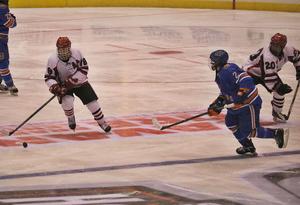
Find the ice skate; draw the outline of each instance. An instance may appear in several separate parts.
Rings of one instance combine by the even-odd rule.
[[[278,148],[286,148],[288,141],[289,135],[289,131],[288,129],[284,129],[280,128],[275,130],[275,134],[274,138],[278,146]]]
[[[272,112],[273,120],[274,122],[285,123],[287,120],[287,116],[284,114],[280,112],[276,112],[273,108]]]
[[[104,121],[104,123],[98,125],[101,127],[102,131],[103,130],[107,133],[111,131],[111,127],[108,123]]]
[[[242,155],[246,155],[257,156],[256,148],[254,147],[240,147],[236,149],[236,153]]]
[[[73,117],[68,117],[68,124],[70,129],[74,131],[75,131],[76,127],[76,123],[75,116],[71,116]]]
[[[8,87],[6,85],[2,84],[0,84],[0,92],[6,93],[7,91],[8,93]]]
[[[9,87],[8,88],[8,89],[10,93],[10,95],[14,96],[18,96],[18,90],[15,86],[14,84],[13,86]]]

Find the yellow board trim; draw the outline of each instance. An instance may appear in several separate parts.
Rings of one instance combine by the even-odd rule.
[[[232,0],[221,0],[217,1],[211,0],[10,0],[10,7],[17,8],[22,8],[55,7],[156,7],[179,8],[202,8],[223,9],[232,9]]]
[[[38,8],[61,7],[150,7],[173,8],[191,8],[214,9],[233,9],[233,0],[173,0],[10,0],[10,7],[15,8]],[[279,11],[300,12],[300,4],[286,3],[257,2],[241,2],[237,0],[236,3],[236,9],[247,10],[258,10]]]
[[[39,8],[56,7],[67,7],[66,0],[30,0],[10,0],[9,2],[9,6],[12,8],[36,8],[41,7]]]
[[[276,3],[258,2],[241,2],[237,1],[236,5],[236,9],[247,10],[256,10],[275,11],[279,11],[296,12],[300,12],[300,4],[292,4]]]

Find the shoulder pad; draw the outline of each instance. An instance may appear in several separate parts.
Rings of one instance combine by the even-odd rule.
[[[225,64],[223,68],[226,69],[230,67],[230,64]]]
[[[283,49],[284,54],[291,55],[293,55],[295,50],[297,50],[293,47],[288,45],[284,47],[286,48]]]
[[[80,51],[76,49],[71,48],[72,56],[74,58],[77,60],[78,60],[82,59],[82,55]]]
[[[249,59],[252,61],[253,61],[259,56],[260,56],[264,49],[265,48],[261,48],[255,53],[250,55]]]
[[[47,67],[53,68],[56,67],[57,64],[59,60],[57,54],[55,53],[56,54],[52,54],[48,59],[48,63]]]

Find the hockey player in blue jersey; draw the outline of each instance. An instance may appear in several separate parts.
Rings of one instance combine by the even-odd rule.
[[[244,154],[248,153],[256,155],[256,149],[251,139],[255,137],[265,139],[274,138],[279,148],[285,148],[287,145],[289,134],[288,129],[273,129],[261,127],[259,122],[260,112],[262,102],[252,78],[243,70],[233,63],[228,63],[228,59],[229,57],[227,52],[223,50],[216,50],[210,54],[210,68],[216,72],[215,82],[216,82],[220,90],[220,94],[214,102],[208,107],[208,115],[213,116],[218,115],[224,107],[227,107],[227,113],[225,119],[225,124],[233,133],[233,134],[242,146],[236,149],[237,154]]]
[[[17,95],[18,91],[18,90],[14,84],[9,68],[9,55],[8,44],[8,40],[9,28],[13,28],[17,25],[16,21],[16,17],[11,13],[10,12],[8,6],[8,0],[0,0],[0,79],[1,77],[0,83],[3,79],[6,85],[0,84],[0,88],[3,92],[4,91],[8,90],[9,91],[11,95]]]

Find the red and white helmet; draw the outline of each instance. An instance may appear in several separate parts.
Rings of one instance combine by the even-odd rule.
[[[61,60],[67,62],[71,56],[72,55],[71,50],[71,42],[68,37],[59,37],[57,40],[56,44],[58,57]]]
[[[71,42],[68,37],[59,37],[57,40],[56,44],[57,48],[62,48],[71,47]]]
[[[280,56],[281,55],[283,50],[287,43],[287,39],[286,35],[280,34],[281,33],[276,33],[276,34],[272,36],[270,43],[270,51],[271,51],[273,55],[278,56]]]

